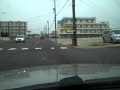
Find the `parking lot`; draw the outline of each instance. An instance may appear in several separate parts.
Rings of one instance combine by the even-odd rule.
[[[103,43],[102,37],[95,37],[93,38],[78,38],[77,41],[77,45],[79,45],[75,47],[78,48],[102,48],[109,47],[107,48],[112,47],[120,47],[120,44],[118,43],[113,44],[109,42],[105,43]],[[64,39],[57,39],[57,42],[65,45],[71,45],[72,47],[72,40],[70,39],[66,39],[62,38]],[[52,39],[51,39],[51,40],[55,41]]]

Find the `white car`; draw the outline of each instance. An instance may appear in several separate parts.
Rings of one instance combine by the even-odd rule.
[[[120,43],[120,30],[106,30],[105,32],[104,30],[102,37],[103,37],[103,41],[104,43],[109,42],[113,43],[118,42]]]
[[[25,36],[23,35],[17,35],[15,39],[15,42],[25,42]]]

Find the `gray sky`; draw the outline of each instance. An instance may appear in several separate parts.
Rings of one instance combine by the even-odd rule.
[[[47,20],[49,20],[50,24],[50,31],[53,31],[54,29],[54,24],[52,25],[54,18],[53,8],[54,6],[54,1],[52,0],[0,0],[0,12],[6,12],[6,14],[4,14],[0,13],[0,20],[3,21],[27,21],[28,23],[28,30],[31,30],[33,34],[34,33],[38,33],[39,31],[44,29],[44,28],[47,24]],[[120,27],[120,0],[75,0],[76,2],[76,7],[75,5],[76,11],[76,17],[96,17],[97,19],[97,21],[107,21],[109,22],[111,27]],[[56,0],[56,4],[57,16],[57,20],[60,20],[64,17],[72,17],[72,0]],[[65,6],[60,13],[58,15],[58,13],[64,5]],[[66,6],[65,3],[67,2]]]

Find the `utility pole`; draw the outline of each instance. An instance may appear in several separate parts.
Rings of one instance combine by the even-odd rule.
[[[55,41],[57,41],[57,37],[56,26],[56,0],[54,0],[54,8],[53,8],[55,15]]]
[[[44,35],[47,36],[47,26],[45,26],[44,29]]]
[[[76,46],[77,46],[77,42],[76,29],[76,24],[75,11],[75,0],[72,0],[72,5],[73,17],[73,45]]]
[[[49,38],[49,20],[47,21],[48,25],[48,40]]]
[[[1,36],[2,30],[0,25],[0,27],[0,39],[1,41]],[[4,12],[0,12],[2,14],[7,14]]]

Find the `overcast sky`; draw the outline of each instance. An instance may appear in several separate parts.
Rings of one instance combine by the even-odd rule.
[[[28,22],[28,30],[31,30],[33,34],[34,33],[38,33],[39,31],[44,29],[44,28],[47,24],[47,20],[49,20],[50,24],[50,31],[54,31],[54,24],[52,25],[54,18],[53,8],[54,6],[54,1],[52,0],[0,0],[0,12],[4,12],[7,14],[4,14],[0,13],[0,20],[3,21],[24,21]],[[120,27],[120,0],[75,0],[76,2],[75,11],[76,9],[76,17],[96,17],[98,22],[101,21],[107,21],[109,22],[111,27]],[[57,16],[57,20],[61,20],[64,17],[72,17],[72,0],[56,0],[56,10],[58,15]],[[66,6],[63,8],[64,4]],[[59,14],[58,12],[61,10],[61,11]],[[66,3],[67,1],[67,5]]]

